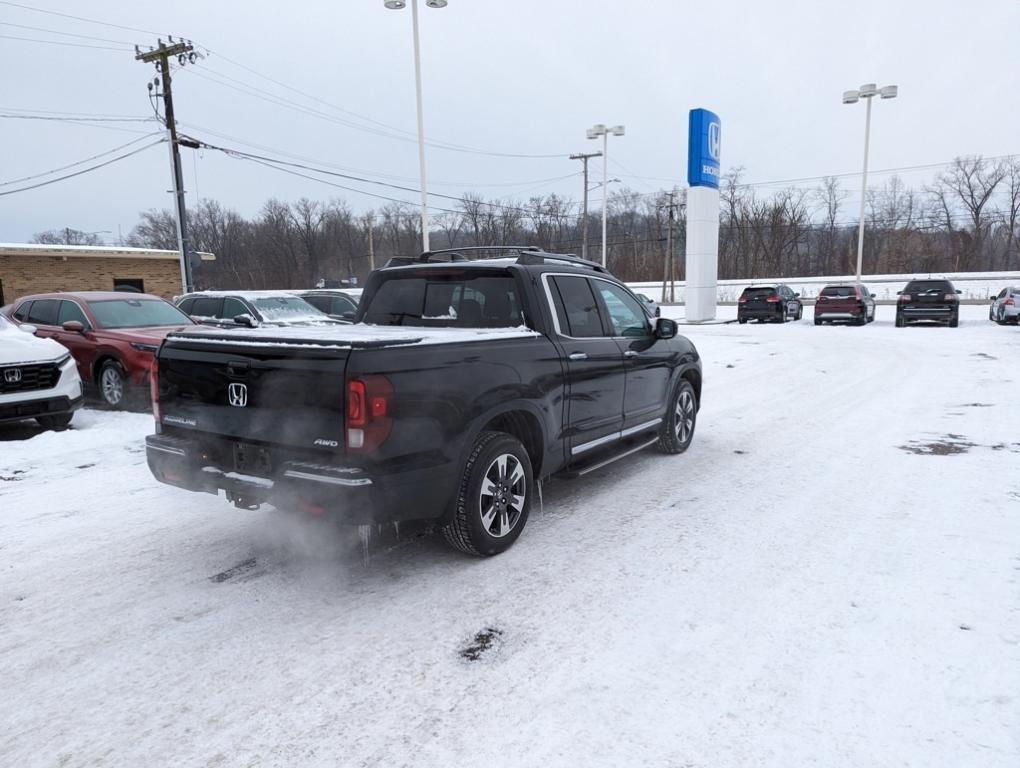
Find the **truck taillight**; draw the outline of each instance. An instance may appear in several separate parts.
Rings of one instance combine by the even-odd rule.
[[[159,364],[158,357],[154,356],[150,365],[149,372],[149,382],[151,403],[153,416],[157,426],[157,432],[161,423],[161,417],[159,395]]]
[[[944,296],[944,301],[950,302],[954,302],[958,301],[958,296],[954,293],[946,293]]]
[[[911,301],[912,298],[910,294],[901,294],[899,298],[899,302],[901,303],[905,303]]]
[[[744,304],[748,302],[748,298],[747,297],[742,295],[739,298],[737,303]]]
[[[389,400],[393,391],[389,380],[383,376],[367,376],[359,379],[353,378],[348,380],[346,413],[347,419],[347,446],[348,450],[369,451],[379,447],[389,435],[392,422],[389,413],[390,409]]]

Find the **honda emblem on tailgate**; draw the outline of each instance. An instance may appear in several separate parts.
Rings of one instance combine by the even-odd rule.
[[[247,388],[245,384],[241,383],[230,383],[228,387],[228,398],[230,406],[245,407],[247,403]]]
[[[6,383],[14,384],[20,382],[22,378],[22,373],[20,369],[16,368],[4,370],[4,379]]]

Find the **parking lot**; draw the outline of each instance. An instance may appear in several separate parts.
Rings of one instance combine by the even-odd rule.
[[[875,323],[864,327],[813,327],[810,318],[788,325],[681,326],[704,358],[704,399],[693,447],[680,457],[645,451],[580,480],[550,481],[518,544],[500,557],[481,560],[458,555],[421,528],[336,529],[320,519],[272,510],[240,511],[220,499],[159,485],[148,473],[142,440],[152,427],[151,415],[86,409],[64,434],[19,427],[0,431],[0,661],[4,682],[0,752],[4,765],[399,765],[928,766],[1016,766],[1020,761],[1020,616],[1016,611],[1020,567],[1020,329],[989,324],[986,306],[964,306],[959,328],[893,327],[893,306],[879,306]]]

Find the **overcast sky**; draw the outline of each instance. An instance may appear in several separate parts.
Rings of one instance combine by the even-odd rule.
[[[557,156],[518,158],[428,148],[430,192],[457,195],[466,190],[515,199],[554,192],[580,198],[580,164],[566,155],[600,148],[584,134],[592,123],[625,124],[626,136],[610,139],[609,175],[644,193],[686,179],[687,110],[704,106],[719,114],[723,124],[722,166],[744,166],[746,182],[766,182],[860,171],[865,105],[842,106],[840,93],[865,82],[899,85],[899,99],[874,103],[871,167],[881,169],[939,163],[963,154],[1003,155],[1020,152],[1020,1],[901,0],[880,2],[669,2],[665,0],[451,0],[445,9],[420,8],[426,135],[433,140],[493,153]],[[381,0],[291,0],[287,2],[183,0],[167,3],[118,0],[19,0],[19,4],[130,27],[190,37],[207,58],[174,74],[175,105],[183,131],[211,142],[278,157],[285,153],[409,187],[418,186],[410,10],[386,11]],[[15,40],[11,37],[120,48],[122,43],[153,44],[153,35],[0,4],[0,114],[81,113],[151,117],[146,85],[154,69],[133,59],[133,52]],[[127,234],[142,209],[170,206],[169,156],[165,144],[79,177],[0,198],[0,241],[24,241],[40,230],[62,227]],[[0,193],[50,178],[7,184],[102,153],[158,129],[156,123],[79,123],[0,118]],[[209,151],[183,150],[187,201],[210,196],[250,217],[269,196],[283,199],[344,197],[358,211],[386,203]],[[356,187],[415,203],[416,194],[351,182]],[[906,182],[921,185],[933,170],[904,172]],[[298,105],[300,110],[272,103],[254,88]],[[308,93],[320,102],[286,89],[260,75]],[[149,143],[144,139],[93,164]]]

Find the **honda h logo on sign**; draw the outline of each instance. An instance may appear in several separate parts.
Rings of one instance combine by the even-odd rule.
[[[19,383],[22,378],[22,373],[20,369],[12,368],[4,371],[4,379],[6,383],[12,384]]]
[[[710,122],[708,128],[708,148],[709,154],[712,160],[719,162],[720,158],[721,138],[721,126],[719,122]]]
[[[228,389],[228,398],[230,406],[245,407],[247,403],[247,388],[245,384],[241,383],[230,383]]]

